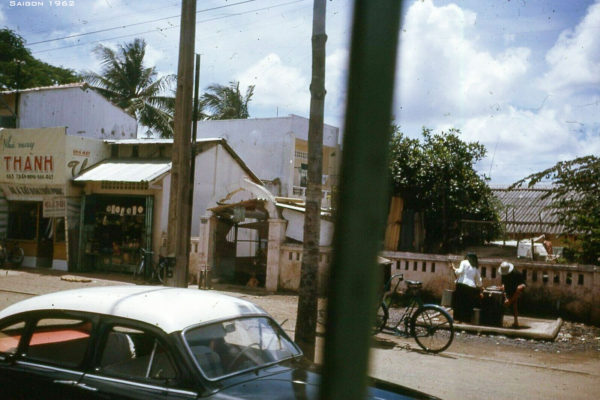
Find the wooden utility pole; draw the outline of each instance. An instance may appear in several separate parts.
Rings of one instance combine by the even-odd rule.
[[[303,256],[301,270],[295,340],[309,359],[314,360],[315,352],[315,342],[318,308],[318,274],[320,231],[320,219],[322,192],[322,158],[325,88],[325,45],[327,38],[325,30],[326,12],[326,0],[314,0],[313,13],[312,56],[312,78],[310,86],[311,97],[308,138],[308,179],[306,195],[303,243]]]
[[[195,31],[196,15],[196,0],[183,0],[182,5],[177,84],[174,119],[174,135],[172,151],[172,160],[167,243],[168,256],[173,267],[173,276],[166,279],[167,286],[187,287],[190,233],[187,228],[191,215],[192,206],[190,193],[191,153],[190,141],[193,109],[192,104],[193,95]]]

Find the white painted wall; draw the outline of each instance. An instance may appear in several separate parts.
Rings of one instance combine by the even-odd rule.
[[[274,118],[198,121],[198,138],[205,138],[220,137],[226,139],[229,144],[255,174],[262,180],[273,180],[277,178],[281,180],[281,192],[274,195],[288,196],[292,195],[295,142],[295,138],[308,140],[308,119],[293,115],[287,117]],[[339,138],[339,129],[329,125],[324,125],[324,145],[337,147]]]
[[[77,87],[55,88],[26,91],[20,93],[18,128],[39,128],[63,126],[67,126],[67,135],[101,139],[127,139],[137,137],[137,120],[118,107],[114,105],[92,89],[85,89]]]
[[[207,214],[207,209],[217,206],[217,202],[239,187],[243,178],[248,177],[246,172],[222,145],[214,145],[196,156],[194,188],[194,200],[193,204],[191,234],[193,236],[199,236],[200,230],[200,218]],[[160,222],[157,226],[161,232],[167,233],[169,195],[170,191],[170,174],[162,180],[162,200],[160,206],[157,205],[157,210],[160,214]]]
[[[304,227],[304,213],[302,212],[285,208],[282,208],[282,217],[288,221],[285,233],[287,237],[301,242],[303,241]],[[326,246],[331,246],[334,230],[334,222],[327,220],[321,218],[320,223],[320,237],[319,246],[323,247]]]

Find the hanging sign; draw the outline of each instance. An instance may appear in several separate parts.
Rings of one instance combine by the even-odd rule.
[[[43,202],[43,217],[48,218],[65,217],[66,213],[66,197],[51,197],[49,198],[45,198]]]

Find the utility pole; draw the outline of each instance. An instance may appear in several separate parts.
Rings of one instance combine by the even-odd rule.
[[[167,275],[166,282],[167,286],[187,287],[188,275],[190,233],[187,227],[191,218],[190,190],[191,156],[191,130],[193,109],[192,105],[193,93],[193,85],[196,9],[196,0],[183,0],[182,5],[178,68],[174,120],[174,136],[173,140],[171,178],[167,240],[167,249],[169,260],[169,265],[172,269],[172,276]]]
[[[322,191],[322,158],[325,88],[325,45],[327,38],[325,29],[326,13],[326,0],[314,0],[313,13],[312,52],[312,78],[310,86],[311,97],[308,139],[308,179],[305,204],[305,212],[303,242],[303,255],[299,293],[295,340],[308,358],[314,361],[318,305],[318,273],[320,230],[320,222]]]

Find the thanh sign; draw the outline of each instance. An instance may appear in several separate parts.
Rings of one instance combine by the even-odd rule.
[[[66,176],[65,159],[65,128],[46,128],[42,129],[4,129],[0,131],[0,182],[9,184],[48,185],[64,184]]]

